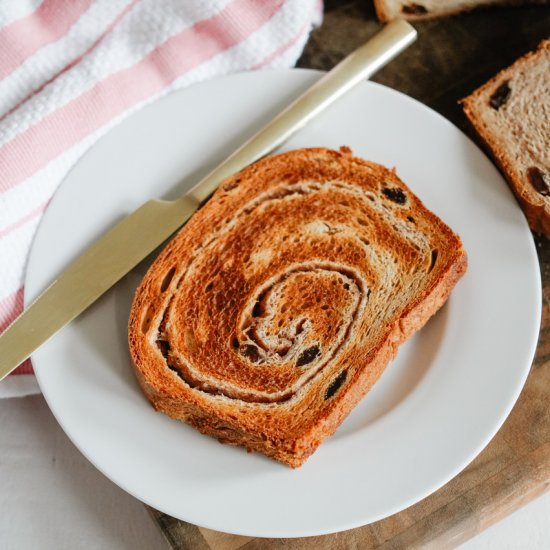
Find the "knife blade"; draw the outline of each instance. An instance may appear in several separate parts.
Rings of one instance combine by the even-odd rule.
[[[269,153],[358,83],[375,73],[414,41],[417,33],[413,27],[404,21],[398,20],[387,25],[366,43],[354,51],[240,147],[181,198],[174,201],[150,200],[114,226],[71,263],[54,281],[0,336],[0,380],[12,371],[34,351],[87,308],[188,220],[226,178]]]

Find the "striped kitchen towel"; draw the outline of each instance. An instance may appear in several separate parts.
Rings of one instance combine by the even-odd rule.
[[[0,333],[23,309],[25,268],[31,243],[40,220],[54,192],[74,163],[98,138],[129,114],[169,92],[214,76],[267,67],[289,67],[294,65],[302,50],[312,27],[320,22],[322,7],[321,0],[2,0],[0,7]],[[12,375],[0,383],[0,398],[39,392],[28,360]]]

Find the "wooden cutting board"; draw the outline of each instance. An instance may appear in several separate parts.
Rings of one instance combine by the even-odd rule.
[[[536,244],[540,262],[543,286],[543,307],[541,331],[536,357],[525,387],[509,418],[485,450],[462,472],[438,491],[410,508],[376,523],[338,534],[298,539],[262,539],[236,536],[197,527],[150,509],[172,548],[200,550],[273,549],[366,549],[453,548],[546,491],[550,484],[550,264],[550,241],[537,239]],[[550,35],[550,5],[515,8],[496,8],[418,24],[419,41],[372,79],[408,94],[436,110],[467,132],[465,121],[457,102],[497,72]],[[313,33],[298,66],[328,70],[379,29],[370,0],[344,1],[325,1],[325,15],[323,25]]]

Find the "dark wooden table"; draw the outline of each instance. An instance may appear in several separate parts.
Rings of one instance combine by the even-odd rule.
[[[270,549],[411,548],[419,547],[448,548],[458,545],[547,490],[550,485],[550,414],[549,407],[550,381],[550,241],[535,237],[541,268],[543,287],[543,307],[541,331],[536,357],[524,390],[507,421],[486,449],[460,474],[438,491],[410,508],[376,523],[338,534],[300,539],[255,539],[224,534],[196,527],[153,510],[151,512],[173,548],[200,550]],[[437,111],[469,134],[465,119],[457,102],[489,78],[550,35],[550,5],[509,8],[493,8],[444,19],[415,23],[420,37],[415,44],[375,76],[374,80],[408,94]],[[313,33],[297,66],[328,70],[380,28],[370,0],[326,0],[324,24]]]

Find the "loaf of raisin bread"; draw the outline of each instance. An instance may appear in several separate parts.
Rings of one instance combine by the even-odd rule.
[[[529,53],[501,72],[462,101],[464,111],[473,127],[505,176],[526,216],[532,230],[550,237],[550,39],[542,42],[536,51]]]
[[[337,151],[319,148],[292,151],[260,160],[224,182],[208,203],[197,212],[154,262],[136,292],[129,320],[129,345],[139,383],[154,408],[224,442],[257,451],[293,467],[300,466],[337,427],[374,384],[399,347],[441,307],[466,269],[467,258],[459,237],[433,213],[429,211],[392,170],[352,156],[348,148]]]
[[[550,0],[419,0],[415,1],[403,0],[374,0],[376,12],[381,21],[390,21],[398,18],[402,18],[412,20],[424,19],[443,16],[450,15],[480,7],[498,5],[546,4]]]

